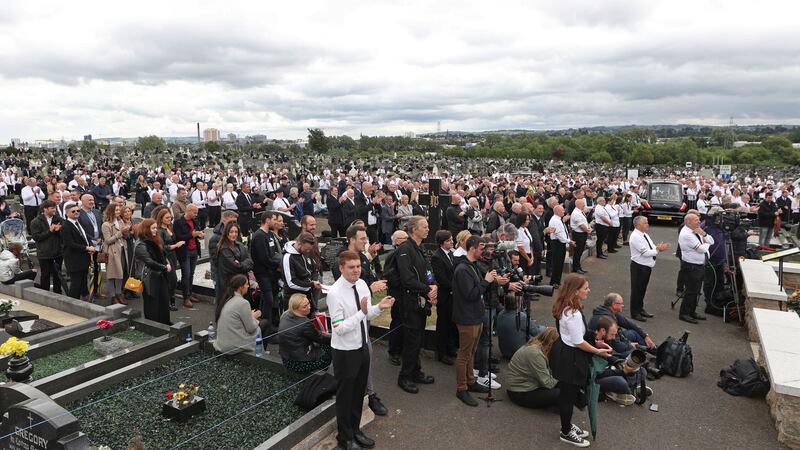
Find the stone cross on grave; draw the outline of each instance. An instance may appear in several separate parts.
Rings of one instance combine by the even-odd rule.
[[[420,206],[427,207],[428,220],[429,226],[429,233],[426,242],[435,242],[435,233],[441,229],[443,211],[445,211],[450,204],[451,195],[447,194],[441,194],[441,179],[437,178],[431,178],[428,183],[428,193],[421,193],[419,196],[419,202]]]

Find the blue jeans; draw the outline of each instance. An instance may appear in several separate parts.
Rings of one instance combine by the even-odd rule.
[[[488,376],[489,368],[489,350],[491,343],[491,331],[489,327],[489,315],[490,311],[486,309],[483,320],[483,325],[478,344],[476,348],[474,368],[478,370],[480,378]],[[493,320],[491,325],[495,325],[494,320]]]
[[[619,339],[612,344],[614,352],[618,357],[625,358],[634,350],[629,343],[635,343],[645,347],[645,338],[641,336],[635,331],[633,330],[623,330],[619,332],[627,339],[628,342],[624,342]]]
[[[198,255],[197,249],[193,250],[187,250],[187,256],[180,261],[181,269],[181,281],[183,286],[182,291],[184,300],[188,299],[192,294],[193,281],[196,265],[197,267]]]

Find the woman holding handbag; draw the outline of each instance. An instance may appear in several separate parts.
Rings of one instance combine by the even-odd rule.
[[[113,298],[113,303],[127,305],[127,301],[123,297],[122,291],[127,270],[127,244],[125,238],[130,229],[122,220],[123,207],[111,202],[105,209],[101,229],[103,236],[103,252],[107,255],[106,268],[106,277],[107,295]]]
[[[141,280],[143,287],[143,303],[144,315],[146,319],[170,325],[169,296],[167,275],[174,270],[168,261],[165,253],[163,243],[160,239],[156,222],[152,219],[147,219],[138,225],[138,236],[140,240],[135,249],[136,260],[142,265]]]
[[[178,267],[177,259],[175,250],[185,245],[186,241],[176,241],[172,227],[173,218],[169,209],[164,208],[158,212],[155,219],[158,226],[158,234],[164,246],[164,249],[167,259],[172,267]],[[177,311],[178,309],[175,303],[175,290],[177,286],[177,276],[174,271],[170,271],[167,275],[169,298],[169,307],[170,311]]]

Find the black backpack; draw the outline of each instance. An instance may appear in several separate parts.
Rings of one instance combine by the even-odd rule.
[[[670,336],[658,347],[657,354],[656,365],[662,372],[675,377],[685,377],[693,372],[693,357],[691,348],[686,342],[688,338],[688,330],[680,339]]]
[[[732,396],[745,396],[755,398],[764,398],[770,389],[770,382],[765,370],[761,367],[751,358],[747,360],[738,359],[728,368],[720,371],[720,380],[717,385]]]
[[[338,382],[333,376],[327,373],[312,376],[303,383],[300,391],[293,403],[305,411],[309,411],[332,397],[336,393],[338,386]]]

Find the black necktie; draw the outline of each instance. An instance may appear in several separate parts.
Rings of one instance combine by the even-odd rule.
[[[649,248],[652,250],[653,248],[650,242],[650,240],[648,236],[644,233],[642,233],[647,243]],[[654,256],[651,258],[654,260],[656,260],[656,257]]]
[[[361,332],[362,344],[362,348],[367,346],[366,336],[364,328],[362,322],[359,322],[359,327]],[[361,309],[359,296],[356,285],[353,285],[354,296],[357,308],[357,312]]]

